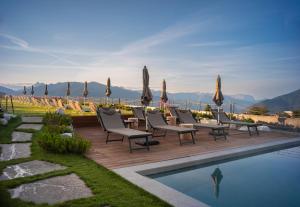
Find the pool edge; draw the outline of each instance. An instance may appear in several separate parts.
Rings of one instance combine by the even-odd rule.
[[[291,138],[284,140],[270,142],[262,144],[249,146],[245,147],[233,148],[215,152],[181,158],[169,160],[146,164],[134,166],[115,169],[113,171],[129,181],[163,200],[176,207],[207,207],[208,205],[202,202],[184,194],[155,180],[145,176],[152,174],[169,171],[192,166],[225,159],[232,158],[240,157],[248,155],[253,155],[258,153],[262,153],[266,152],[270,150],[286,148],[300,145],[300,137],[295,138]]]

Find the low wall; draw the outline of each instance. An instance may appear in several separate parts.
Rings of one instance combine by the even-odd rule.
[[[294,125],[292,126],[296,127],[300,128],[300,118],[288,118],[285,120],[285,124],[288,125]]]
[[[92,127],[99,126],[100,128],[100,124],[98,122],[96,115],[93,115],[89,116],[72,116],[73,124],[73,125],[75,128],[86,127]],[[122,117],[123,119],[127,119],[133,116],[127,115],[122,115]]]
[[[248,118],[250,118],[256,122],[260,121],[270,123],[278,123],[278,116],[276,115],[272,115],[268,116],[264,115],[256,115],[244,114],[240,114],[238,115],[237,115],[239,119],[242,119],[243,117],[247,119]]]
[[[278,115],[271,115],[267,116],[263,115],[259,115],[241,114],[236,114],[235,117],[236,115],[239,119],[246,118],[250,118],[254,120],[256,122],[260,121],[270,123],[278,123]],[[285,125],[291,125],[295,127],[300,128],[300,118],[286,118],[284,122]]]

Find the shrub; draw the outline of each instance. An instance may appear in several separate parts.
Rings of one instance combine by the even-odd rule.
[[[63,133],[72,133],[72,129],[71,129],[68,127],[64,125],[61,126],[57,125],[48,125],[44,127],[44,130],[50,133],[62,134]]]
[[[213,117],[211,114],[201,113],[196,113],[196,117],[200,118],[201,119],[205,118],[210,119],[214,118]]]
[[[254,120],[250,118],[243,118],[242,121],[250,123],[254,123]]]
[[[293,118],[300,118],[300,109],[298,110],[294,110],[293,113]]]
[[[90,147],[91,145],[90,141],[84,139],[78,135],[76,133],[73,137],[69,137],[63,136],[57,133],[51,132],[50,133],[49,129],[46,129],[41,131],[38,135],[38,139],[37,139],[40,146],[44,149],[51,152],[62,153],[69,153],[82,154],[86,152]]]
[[[47,113],[46,113],[43,119],[43,120],[46,125],[64,125],[66,126],[72,124],[72,120],[70,116],[58,114],[59,113],[53,113],[49,112]]]
[[[253,106],[249,108],[248,111],[249,114],[258,115],[264,115],[268,113],[268,111],[267,107],[263,106]]]
[[[203,110],[207,111],[211,111],[212,108],[211,107],[209,104],[206,104],[205,109]]]

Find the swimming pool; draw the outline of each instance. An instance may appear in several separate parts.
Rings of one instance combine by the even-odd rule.
[[[300,206],[300,146],[287,149],[253,156],[236,160],[229,160],[211,163],[204,165],[199,165],[183,169],[160,173],[148,176],[176,190],[205,203],[211,206],[233,207],[238,206],[248,207],[259,206],[288,206],[292,207]]]

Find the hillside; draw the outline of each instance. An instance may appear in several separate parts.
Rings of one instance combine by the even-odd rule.
[[[0,86],[0,92],[3,94],[12,95],[16,93],[15,91],[6,87],[2,86]]]
[[[256,106],[266,106],[269,111],[270,112],[274,113],[283,111],[294,110],[300,109],[300,89],[297,90],[290,93],[286,94],[270,99],[264,100],[254,105]]]

